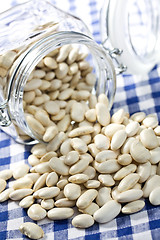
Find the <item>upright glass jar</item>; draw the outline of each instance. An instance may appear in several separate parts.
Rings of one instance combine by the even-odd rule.
[[[127,71],[132,74],[144,75],[148,73],[156,64],[160,62],[160,5],[158,0],[140,0],[142,1],[134,0],[105,0],[103,6],[101,10],[101,35],[103,46],[107,49],[110,54],[117,53],[116,58],[116,62],[123,68],[127,67]]]
[[[64,45],[76,45],[81,53],[88,53],[87,59],[92,65],[93,71],[96,75],[96,87],[93,91],[95,94],[104,93],[108,96],[109,102],[109,108],[111,108],[116,88],[116,76],[113,64],[109,56],[104,49],[93,40],[89,31],[85,24],[79,19],[58,9],[46,1],[39,1],[35,0],[33,5],[33,0],[17,6],[5,12],[0,15],[0,88],[0,96],[1,100],[0,105],[0,124],[3,130],[13,137],[17,141],[23,143],[34,143],[33,139],[36,140],[41,140],[37,134],[31,129],[27,123],[24,112],[23,99],[25,86],[37,64],[41,65],[41,60],[46,56],[54,55],[54,51],[55,51]],[[28,140],[28,134],[32,139]]]

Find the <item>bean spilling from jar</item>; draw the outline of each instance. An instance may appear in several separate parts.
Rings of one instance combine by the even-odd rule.
[[[105,223],[114,219],[119,213],[130,214],[140,211],[145,205],[144,198],[148,198],[152,205],[160,205],[160,128],[156,114],[147,115],[141,111],[130,116],[121,108],[111,116],[108,110],[108,100],[105,94],[100,94],[98,98],[91,93],[96,80],[88,63],[84,58],[85,54],[79,54],[77,50],[69,45],[56,50],[41,61],[33,72],[25,87],[24,100],[24,110],[26,114],[26,119],[30,128],[38,134],[47,144],[40,143],[32,147],[31,154],[28,159],[29,164],[21,164],[16,169],[0,171],[0,178],[1,184],[0,203],[9,199],[19,202],[20,206],[27,209],[28,216],[33,220],[39,221],[47,217],[52,220],[59,220],[71,218],[74,213],[73,207],[77,207],[79,214],[72,219],[73,226],[80,228],[87,228],[93,225],[95,221],[99,223]],[[37,236],[37,226],[24,223],[20,228],[21,232],[34,239],[40,238],[45,233],[41,230]],[[15,179],[10,188],[6,189],[6,181],[12,177]]]

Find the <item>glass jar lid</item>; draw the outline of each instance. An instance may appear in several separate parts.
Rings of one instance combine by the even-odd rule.
[[[101,32],[103,44],[105,48],[114,49],[119,49],[123,51],[123,53],[118,55],[117,58],[118,62],[122,64],[127,66],[128,72],[134,74],[140,74],[142,75],[149,72],[160,60],[160,5],[158,0],[143,0],[139,1],[135,0],[105,0],[104,4],[101,11]]]

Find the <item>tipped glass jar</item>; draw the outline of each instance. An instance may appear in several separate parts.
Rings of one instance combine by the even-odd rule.
[[[79,19],[58,9],[49,3],[44,1],[39,4],[39,1],[29,1],[29,2],[19,5],[1,14],[0,19],[1,30],[0,37],[0,85],[1,89],[0,94],[1,99],[0,110],[0,124],[3,130],[11,136],[17,141],[22,143],[31,144],[36,140],[43,141],[41,133],[45,130],[39,126],[40,131],[36,131],[33,121],[42,116],[47,127],[47,120],[50,121],[49,125],[53,125],[60,119],[57,108],[60,109],[59,104],[65,104],[64,101],[68,102],[74,99],[78,91],[84,91],[85,96],[81,100],[88,101],[89,96],[87,92],[97,94],[104,93],[108,96],[110,109],[112,105],[116,86],[116,77],[114,68],[111,59],[104,49],[93,40],[89,31],[85,24]],[[36,117],[34,116],[37,106],[40,110]],[[60,115],[66,115],[62,107]],[[47,116],[44,115],[47,108]],[[32,119],[29,119],[33,113]]]

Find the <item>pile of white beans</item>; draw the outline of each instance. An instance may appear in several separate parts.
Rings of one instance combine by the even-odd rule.
[[[105,223],[114,219],[119,213],[130,214],[140,211],[145,205],[144,198],[149,198],[150,203],[154,205],[160,205],[160,128],[156,115],[152,114],[146,116],[145,112],[139,112],[130,116],[121,108],[111,116],[108,110],[108,100],[105,94],[100,94],[98,99],[91,93],[95,80],[92,69],[84,59],[85,55],[79,54],[78,50],[69,45],[62,47],[43,59],[36,67],[25,87],[24,100],[24,106],[27,122],[34,132],[48,144],[40,143],[32,147],[28,162],[32,167],[27,164],[22,164],[13,170],[4,170],[0,172],[0,203],[9,199],[19,201],[19,206],[27,209],[28,216],[33,220],[38,221],[47,217],[52,220],[59,220],[71,218],[75,213],[75,206],[80,214],[73,217],[72,224],[78,228],[87,228],[93,225],[95,221],[99,223]],[[34,223],[25,222],[20,227],[20,231],[31,239],[38,239],[44,236],[44,231]],[[11,188],[6,189],[6,181],[13,177]]]

